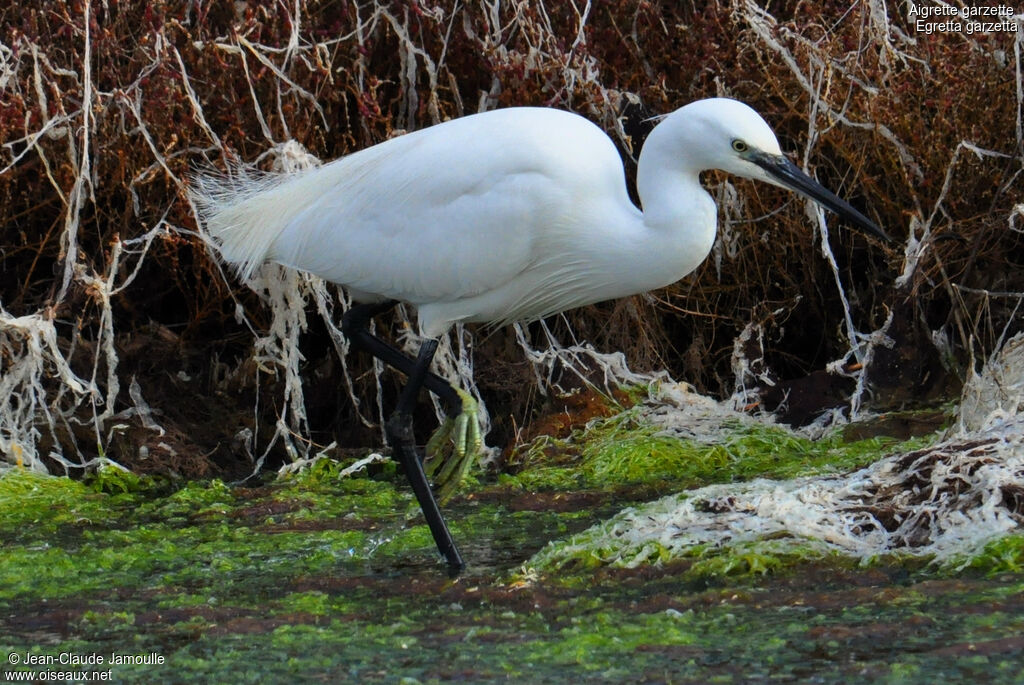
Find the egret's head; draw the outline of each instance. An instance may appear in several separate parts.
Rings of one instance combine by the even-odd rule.
[[[760,115],[747,105],[738,101],[724,98],[712,98],[688,104],[670,116],[678,122],[677,131],[685,137],[685,150],[694,157],[690,160],[702,168],[718,169],[744,177],[763,181],[795,191],[811,199],[865,231],[888,241],[889,237],[873,222],[853,207],[804,173],[782,154],[778,141],[771,129]]]

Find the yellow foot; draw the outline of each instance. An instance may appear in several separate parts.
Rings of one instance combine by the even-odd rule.
[[[470,466],[478,459],[482,446],[482,442],[477,414],[477,403],[469,394],[461,390],[455,389],[462,401],[462,411],[454,418],[448,417],[428,441],[426,447],[426,475],[433,480],[439,502],[443,504],[451,498]]]

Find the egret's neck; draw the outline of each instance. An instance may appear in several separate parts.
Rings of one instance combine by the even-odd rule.
[[[652,232],[660,235],[667,244],[673,247],[684,274],[690,272],[706,258],[715,240],[717,221],[716,207],[713,200],[700,184],[699,177],[702,167],[694,161],[679,158],[680,146],[671,120],[666,120],[653,130],[645,143],[639,159],[637,175],[637,189],[642,204],[644,225]]]

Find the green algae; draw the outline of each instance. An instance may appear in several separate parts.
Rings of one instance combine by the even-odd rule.
[[[259,487],[236,487],[217,481],[173,485],[165,482],[85,483],[14,472],[0,479],[0,527],[6,543],[0,569],[0,665],[10,653],[159,653],[164,664],[113,666],[111,680],[127,683],[227,682],[495,683],[519,680],[537,683],[808,681],[825,683],[970,681],[1019,682],[1024,626],[1024,581],[1021,536],[1000,537],[956,570],[898,558],[879,559],[866,566],[793,539],[765,539],[725,548],[694,545],[681,560],[649,549],[651,563],[632,570],[583,563],[552,568],[545,577],[518,575],[515,570],[553,538],[570,539],[640,493],[763,476],[782,477],[855,468],[908,445],[884,439],[848,442],[834,436],[816,443],[738,427],[718,445],[698,445],[657,434],[624,416],[568,440],[568,448],[526,460],[519,474],[469,486],[469,493],[444,509],[470,567],[460,579],[448,579],[411,494],[391,467],[372,477],[343,478],[333,461]],[[528,489],[524,479],[546,472],[548,493]],[[581,482],[599,493],[580,497]],[[644,469],[645,454],[661,463]]]
[[[747,579],[752,577],[777,572],[810,561],[820,561],[826,556],[822,550],[810,545],[789,544],[781,547],[776,541],[759,541],[751,543],[745,543],[734,545],[724,550],[705,545],[694,547],[687,556],[694,561],[685,574],[689,579],[714,578]]]
[[[657,486],[661,489],[682,489],[713,483],[749,480],[758,477],[781,479],[848,471],[863,467],[897,450],[916,449],[937,440],[937,433],[901,441],[884,436],[851,441],[844,439],[842,430],[836,430],[822,439],[812,440],[796,435],[783,427],[727,421],[723,427],[725,438],[711,445],[675,437],[643,421],[638,408],[630,408],[610,417],[593,421],[563,441],[543,436],[520,450],[512,459],[520,467],[516,474],[504,477],[503,483],[531,490],[562,490],[576,488],[619,490],[629,486]]]
[[[391,482],[360,478],[339,478],[322,470],[290,478],[263,488],[233,488],[218,480],[188,483],[173,491],[103,492],[69,479],[14,472],[0,478],[0,520],[6,543],[0,571],[0,602],[50,601],[129,587],[158,594],[171,587],[189,604],[195,603],[194,590],[201,587],[208,595],[261,593],[278,578],[305,575],[313,577],[387,564],[437,564],[433,538],[423,522],[414,498]],[[465,504],[462,516],[452,520],[451,528],[458,539],[478,535],[490,545],[529,549],[538,524],[548,536],[570,532],[566,523],[580,517],[574,512],[551,514],[543,512],[509,512],[498,505]]]
[[[695,544],[680,552],[654,541],[647,542],[643,547],[627,556],[623,555],[617,544],[599,529],[592,528],[565,539],[553,541],[522,566],[517,577],[532,578],[541,575],[556,583],[568,586],[579,586],[587,584],[594,570],[609,565],[625,568],[677,564],[674,571],[682,581],[690,584],[725,580],[740,584],[748,584],[760,576],[792,570],[810,562],[827,562],[840,566],[856,566],[858,562],[814,543],[789,537],[768,536],[764,539],[722,545],[712,544]],[[885,562],[896,561],[894,556]]]
[[[316,465],[324,465],[283,478],[270,496],[273,501],[281,503],[301,502],[302,506],[286,515],[285,520],[314,520],[344,516],[353,519],[372,519],[389,516],[399,512],[414,513],[417,509],[416,502],[405,493],[398,490],[392,482],[367,478],[346,478],[340,476],[340,465],[329,460],[319,460]]]
[[[137,615],[92,612],[75,627],[94,636],[71,644],[73,650],[110,649],[131,630],[142,636],[135,649],[152,649],[168,657],[163,666],[124,666],[114,670],[119,682],[287,682],[311,678],[335,682],[506,682],[509,678],[551,684],[571,678],[583,682],[747,682],[771,679],[813,679],[817,682],[892,682],[895,673],[912,683],[931,683],[939,673],[955,678],[994,676],[1001,682],[1013,682],[1015,658],[1012,642],[1024,622],[1012,605],[998,604],[1013,592],[995,593],[989,585],[960,582],[940,587],[880,590],[851,577],[832,577],[829,594],[789,594],[783,586],[756,588],[740,593],[730,590],[691,591],[669,575],[641,583],[628,577],[604,579],[580,594],[548,594],[543,586],[481,592],[482,579],[443,586],[416,576],[398,581],[387,591],[373,578],[339,589],[287,593],[266,599],[267,618],[257,620],[252,612],[185,614],[161,627],[159,638]],[[36,651],[50,654],[70,646],[65,642]],[[424,584],[420,592],[410,591],[409,582]],[[1019,580],[1011,590],[1024,590]]]
[[[92,489],[98,492],[104,492],[112,494],[121,493],[137,493],[155,489],[160,481],[152,477],[137,474],[108,462],[100,465],[96,470],[88,474],[85,483]]]
[[[966,562],[971,569],[990,575],[1009,573],[1024,573],[1024,535],[1017,533],[1007,535],[996,539],[986,544],[980,553],[974,556]]]
[[[95,492],[82,483],[66,479],[55,478],[23,470],[14,470],[0,478],[0,534],[7,541],[31,540],[49,536],[64,528],[87,525],[95,521],[104,522],[114,517],[108,504],[111,498]]]
[[[259,589],[261,578],[280,572],[324,573],[346,563],[365,562],[382,543],[364,530],[324,527],[320,530],[298,531],[288,524],[307,515],[301,507],[280,518],[247,515],[240,496],[222,482],[190,483],[167,495],[98,492],[73,480],[14,472],[0,479],[0,524],[8,542],[0,569],[0,600],[55,599],[132,585],[142,589],[204,585],[218,592],[249,584]],[[422,534],[414,530],[392,536],[384,547],[398,549],[404,543],[425,547]],[[314,505],[328,500],[322,492],[308,490],[301,503]],[[350,487],[355,490],[390,490],[394,498],[392,484]],[[350,503],[356,510],[367,505],[368,497],[357,494]],[[289,487],[281,487],[268,499],[295,495]]]
[[[912,451],[935,442],[942,436],[938,431],[903,440],[882,436],[850,440],[841,428],[815,441],[795,434],[783,427],[725,419],[718,438],[709,444],[676,437],[642,420],[639,406],[606,418],[595,420],[562,442],[542,438],[525,447],[518,457],[520,472],[501,481],[510,487],[545,489],[587,488],[622,493],[634,492],[649,500],[652,494],[680,491],[716,483],[744,482],[759,478],[778,480],[852,472],[894,453]],[[687,562],[686,581],[718,576],[740,581],[838,555],[813,541],[772,532],[763,539],[720,545],[699,544],[681,551],[651,540],[625,554],[618,540],[601,525],[566,539],[554,541],[524,565],[523,574],[557,574],[563,584],[585,583],[592,570],[609,563],[620,566],[657,565],[680,559]],[[907,558],[898,562],[916,566],[922,562]]]

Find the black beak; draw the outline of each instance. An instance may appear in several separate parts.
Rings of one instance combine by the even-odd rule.
[[[863,230],[887,242],[892,241],[882,229],[860,212],[803,172],[785,156],[762,153],[750,154],[748,159],[762,168],[781,185],[791,189],[813,200]]]

